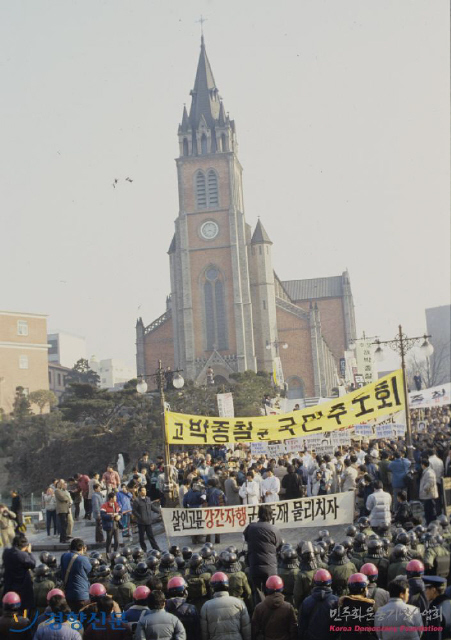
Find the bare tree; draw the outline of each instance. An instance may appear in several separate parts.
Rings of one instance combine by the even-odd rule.
[[[423,388],[428,388],[440,385],[451,381],[450,363],[451,341],[443,343],[434,344],[434,354],[429,358],[419,358],[417,352],[413,351],[408,363],[407,371],[409,387],[412,390],[416,389],[414,378],[417,375],[421,376]]]

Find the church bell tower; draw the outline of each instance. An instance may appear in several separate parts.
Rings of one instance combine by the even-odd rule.
[[[216,376],[227,377],[230,373],[256,369],[247,247],[249,240],[244,214],[242,179],[242,169],[237,156],[237,143],[235,123],[226,112],[213,75],[202,35],[201,48],[189,113],[184,106],[181,124],[178,130],[179,156],[176,160],[178,181],[179,211],[175,224],[175,233],[169,250],[171,277],[171,301],[175,362],[176,366],[184,370],[185,377],[203,383],[208,366],[212,367]]]

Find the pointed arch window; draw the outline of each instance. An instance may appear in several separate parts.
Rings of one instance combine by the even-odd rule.
[[[184,138],[183,141],[183,154],[184,156],[188,156],[189,154],[189,149],[188,142],[186,138]]]
[[[214,170],[209,170],[207,178],[208,178],[208,203],[210,207],[218,206],[219,202],[218,195],[218,181],[216,173]]]
[[[203,287],[204,291],[205,313],[205,328],[206,350],[211,351],[215,349],[220,350],[226,350],[228,347],[228,343],[224,288],[222,276],[218,268],[214,266],[211,266],[206,269],[204,283]]]
[[[208,153],[207,144],[207,138],[205,134],[202,134],[201,141],[201,153],[202,155],[206,155]]]
[[[196,194],[197,208],[205,208],[207,205],[207,198],[206,179],[204,173],[199,170],[196,175]]]

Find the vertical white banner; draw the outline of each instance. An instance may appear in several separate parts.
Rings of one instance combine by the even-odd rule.
[[[234,417],[234,408],[233,395],[230,391],[230,393],[217,394],[217,399],[218,411],[219,417]]]

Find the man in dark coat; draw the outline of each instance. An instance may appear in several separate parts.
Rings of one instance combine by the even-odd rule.
[[[263,602],[259,603],[255,609],[252,617],[251,626],[252,636],[253,640],[258,640],[263,637],[266,640],[297,640],[297,624],[295,612],[293,606],[285,601],[283,593],[284,585],[283,581],[279,576],[273,575],[266,580],[265,590],[267,594]]]
[[[11,504],[11,511],[16,514],[16,533],[18,533],[18,528],[23,525],[23,512],[22,501],[21,497],[17,491],[13,490],[11,492],[12,501]]]
[[[153,549],[160,551],[158,544],[155,539],[152,529],[152,511],[158,513],[158,509],[153,505],[151,500],[147,495],[146,487],[140,487],[138,497],[133,501],[132,512],[136,519],[138,528],[140,545],[143,550],[147,551],[145,540],[145,535],[146,535]]]
[[[425,631],[421,640],[448,640],[451,636],[451,601],[445,593],[446,587],[446,579],[439,576],[424,576],[423,580],[425,585],[426,596],[429,602],[429,610],[424,614],[423,619],[427,627],[432,626],[435,628],[442,628],[442,631]]]
[[[248,547],[248,551],[249,571],[253,586],[255,603],[258,603],[262,598],[263,588],[268,578],[273,575],[277,575],[277,550],[282,544],[282,538],[278,529],[271,524],[272,516],[272,509],[270,505],[259,505],[258,516],[258,522],[251,523],[244,529],[244,537]]]
[[[34,608],[34,600],[33,585],[30,570],[34,570],[36,563],[31,552],[31,545],[23,534],[19,534],[14,537],[11,548],[6,548],[3,553],[4,577],[4,594],[11,591],[18,593],[21,600],[22,609],[29,611]]]
[[[332,575],[325,569],[319,569],[315,574],[313,578],[313,587],[311,595],[304,600],[299,610],[299,640],[324,640],[327,638],[331,638],[337,633],[330,631],[330,626],[333,621],[331,611],[338,609],[338,597],[332,593]]]
[[[289,500],[299,498],[303,496],[303,484],[301,476],[296,472],[294,466],[288,465],[287,469],[287,473],[282,479],[281,485],[285,490],[284,499]]]

